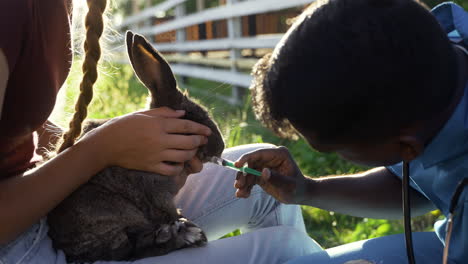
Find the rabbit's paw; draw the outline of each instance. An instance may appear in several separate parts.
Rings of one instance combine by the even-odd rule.
[[[172,226],[172,231],[177,240],[176,244],[180,247],[196,247],[201,246],[206,244],[207,240],[206,236],[201,228],[192,222],[184,218],[179,218]]]
[[[162,244],[167,242],[172,238],[171,225],[167,224],[163,224],[155,231],[155,235],[154,240],[157,244]]]

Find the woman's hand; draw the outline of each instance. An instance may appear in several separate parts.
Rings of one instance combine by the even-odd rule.
[[[205,126],[189,120],[180,119],[186,113],[182,111],[175,111],[166,107],[133,113],[113,119],[87,134],[81,141],[93,143],[98,155],[106,166],[118,166],[131,169],[147,171],[169,176],[179,176],[184,167],[184,162],[189,162],[192,172],[198,172],[202,167],[201,162],[194,157],[198,148],[202,145],[207,143],[207,136],[211,135],[211,130]]]
[[[281,202],[286,203],[299,203],[303,198],[306,178],[305,178],[294,161],[287,148],[283,147],[257,150],[256,151],[248,153],[239,158],[234,164],[238,167],[243,167],[247,162],[249,167],[263,172],[261,178],[250,174],[244,175],[238,172],[234,186],[237,190],[236,197],[248,198],[250,194],[252,187],[256,184],[260,185],[265,191]]]

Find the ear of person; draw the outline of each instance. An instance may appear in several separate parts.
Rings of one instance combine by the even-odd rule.
[[[400,146],[400,154],[403,160],[408,162],[415,159],[417,157],[423,152],[424,148],[424,143],[422,140],[415,136],[411,136],[405,135],[406,136],[401,136],[399,140]]]

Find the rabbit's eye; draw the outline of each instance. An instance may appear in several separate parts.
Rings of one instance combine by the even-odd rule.
[[[197,153],[197,157],[203,162],[205,162],[207,157],[205,153],[202,148],[200,148]]]

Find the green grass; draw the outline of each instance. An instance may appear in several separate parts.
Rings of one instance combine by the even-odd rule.
[[[322,154],[311,149],[304,140],[292,141],[281,139],[261,126],[252,113],[248,98],[242,106],[233,106],[217,99],[213,94],[221,94],[227,96],[231,93],[230,85],[195,79],[187,79],[187,86],[191,96],[210,110],[214,118],[218,123],[229,147],[243,144],[267,142],[288,147],[304,174],[314,177],[328,175],[338,175],[354,173],[365,170],[366,168],[354,165],[340,158],[334,154]],[[399,233],[403,231],[402,221],[379,220],[353,217],[306,206],[302,206],[307,233],[325,248],[364,239]],[[148,92],[136,79],[130,66],[126,65],[105,65],[96,87],[93,101],[89,108],[89,118],[109,118],[125,114],[145,108]],[[58,101],[64,104],[59,103],[52,116],[53,121],[63,126],[67,126],[67,120],[73,111],[73,106],[78,90],[80,76],[78,64],[75,63],[65,88],[61,91]],[[413,220],[414,231],[423,231],[432,230],[432,223],[441,216],[437,211]],[[238,235],[240,231],[236,230],[226,236]]]

